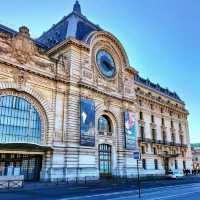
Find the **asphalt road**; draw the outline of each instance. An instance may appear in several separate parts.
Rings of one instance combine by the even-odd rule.
[[[25,186],[24,189],[8,191],[0,191],[0,200],[135,200],[139,199],[138,196],[138,192],[136,183],[129,183],[121,184],[102,182],[97,184],[83,185],[76,186],[74,185],[57,185],[53,184],[47,185],[34,184],[30,186]],[[182,180],[166,180],[148,181],[142,182],[142,193],[141,200],[180,200],[200,200],[200,177],[187,177]]]
[[[144,200],[199,200],[200,198],[200,183],[195,183],[197,184],[187,184],[176,186],[172,186],[160,187],[145,189],[142,192],[141,199]],[[137,192],[135,191],[129,190],[131,191],[114,192],[97,194],[95,195],[86,195],[79,197],[63,198],[58,200],[109,200],[139,200],[139,198]]]

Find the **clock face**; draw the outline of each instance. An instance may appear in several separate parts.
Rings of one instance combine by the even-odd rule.
[[[110,53],[109,53],[105,50],[99,50],[96,56],[96,62],[102,74],[108,78],[113,78],[115,76],[116,72],[116,68],[113,57],[112,57]]]

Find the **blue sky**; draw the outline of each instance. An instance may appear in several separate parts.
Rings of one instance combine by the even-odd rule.
[[[164,87],[168,87],[171,91],[175,90],[186,103],[187,108],[190,112],[189,121],[191,140],[193,142],[200,142],[200,105],[200,77],[200,27],[199,23],[200,19],[200,0],[118,0],[101,0],[97,1],[91,0],[80,0],[83,14],[90,20],[95,23],[100,25],[101,27],[117,36],[124,46],[129,57],[130,63],[133,66],[140,72],[140,75],[153,81],[158,83]],[[2,1],[0,8],[0,23],[17,30],[19,26],[24,25],[30,27],[31,36],[35,38],[39,36],[50,27],[63,17],[71,12],[75,0],[60,0],[56,1],[50,0],[17,0],[13,1]]]

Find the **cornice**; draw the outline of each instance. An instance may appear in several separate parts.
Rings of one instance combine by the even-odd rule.
[[[106,38],[110,40],[110,42],[111,42],[116,45],[116,49],[117,47],[120,51],[123,58],[124,65],[126,65],[123,67],[127,67],[129,68],[130,66],[128,57],[126,52],[123,46],[119,40],[111,33],[106,31],[95,31],[91,32],[85,40],[87,44],[90,44],[88,45],[93,46],[95,42],[97,42],[100,37],[100,41],[102,38]]]
[[[153,103],[159,104],[161,106],[165,106],[169,109],[174,110],[178,112],[181,112],[188,115],[190,113],[185,109],[176,107],[175,105],[171,104],[168,102],[157,98],[151,95],[139,92],[136,89],[136,96],[138,96]]]
[[[135,84],[140,87],[142,87],[156,93],[160,95],[170,99],[180,104],[184,105],[186,104],[182,101],[180,101],[168,95],[154,89],[141,83],[136,80],[135,79]]]
[[[125,71],[126,70],[131,73],[135,75],[137,75],[139,72],[134,68],[130,66],[126,66],[128,67],[125,67]]]
[[[52,48],[45,53],[49,56],[51,56],[66,48],[67,47],[73,45],[71,46],[75,46],[86,51],[89,51],[90,49],[88,45],[83,42],[80,41],[72,37],[70,37],[68,38],[62,42]]]
[[[8,61],[1,58],[0,59],[0,63],[5,65],[10,66],[17,69],[27,72],[31,74],[33,74],[43,78],[46,78],[50,80],[57,81],[64,83],[68,83],[68,81],[63,79],[59,79],[59,78],[60,77],[55,74],[50,75],[52,76],[48,75],[47,75],[43,73],[34,71],[31,69],[30,69],[23,67],[20,65],[9,62]]]
[[[107,96],[117,99],[121,101],[125,101],[130,103],[135,104],[135,100],[129,99],[122,96],[122,97],[116,95],[110,94],[106,92],[105,92],[102,90],[98,90],[98,88],[94,86],[87,84],[81,81],[77,84],[81,87],[82,87],[95,91],[97,93],[102,94],[106,96]]]

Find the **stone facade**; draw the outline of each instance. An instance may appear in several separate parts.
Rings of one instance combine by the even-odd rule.
[[[139,108],[138,116],[139,122],[139,128],[138,143],[142,153],[142,159],[146,159],[146,168],[143,173],[158,174],[164,174],[167,168],[173,170],[183,170],[183,168],[190,169],[192,165],[191,158],[191,151],[187,117],[189,113],[185,109],[184,103],[177,102],[172,99],[150,89],[136,81],[136,85],[138,86],[136,90],[137,100]],[[157,162],[158,167],[155,171],[155,162]]]
[[[138,141],[138,148],[141,149],[142,157],[140,164],[141,173],[157,175],[165,174],[166,160],[169,160],[168,167],[174,169],[176,160],[177,169],[182,170],[184,160],[186,168],[191,168],[192,164],[190,146],[187,117],[188,113],[183,102],[165,94],[157,91],[137,80],[138,72],[130,66],[126,53],[122,45],[114,35],[102,30],[91,31],[83,41],[71,36],[49,48],[30,38],[29,31],[27,27],[21,27],[18,32],[0,29],[0,96],[12,95],[24,98],[34,106],[40,115],[42,129],[41,130],[41,143],[38,148],[32,147],[28,149],[12,149],[4,147],[0,150],[1,153],[42,154],[42,166],[40,174],[40,180],[74,179],[75,177],[83,178],[87,176],[93,179],[98,179],[100,175],[99,170],[99,144],[108,144],[112,146],[111,161],[111,174],[117,176],[132,176],[136,174],[136,162],[133,158],[132,151],[124,148],[124,111],[132,111],[137,117]],[[95,124],[98,124],[98,120],[100,116],[104,115],[108,117],[112,126],[112,133],[108,134],[99,134],[98,126],[95,127],[95,147],[84,146],[80,145],[80,98],[82,97],[94,100],[96,107]],[[104,77],[99,70],[96,63],[96,55],[99,49],[105,49],[112,55],[115,62],[117,72],[115,77],[109,80]],[[76,6],[72,14],[74,18],[82,18],[81,13],[77,13]],[[152,129],[155,129],[155,138],[152,138]],[[166,137],[164,142],[162,133],[165,131]],[[158,167],[155,169],[155,160],[157,160]],[[141,127],[143,127],[144,133],[141,133]],[[175,140],[172,140],[172,134],[174,134]]]
[[[198,143],[193,143],[195,144],[191,144],[192,151],[192,155],[193,167],[194,170],[200,170],[200,144]]]

